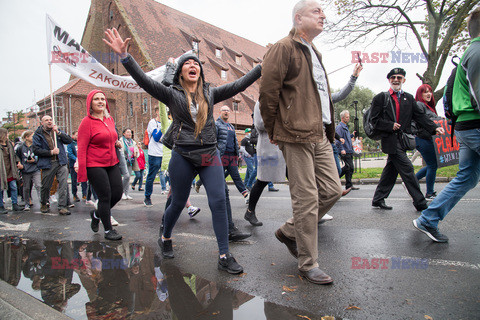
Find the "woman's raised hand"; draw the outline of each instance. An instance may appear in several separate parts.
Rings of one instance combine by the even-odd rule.
[[[128,44],[131,39],[132,38],[128,38],[124,41],[121,37],[118,32],[115,28],[111,29],[108,29],[104,32],[108,40],[104,39],[102,39],[104,43],[108,45],[115,53],[119,54],[121,58],[125,58],[127,55],[127,48]]]

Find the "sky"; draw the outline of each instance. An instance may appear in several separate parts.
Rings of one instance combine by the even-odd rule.
[[[47,63],[46,44],[46,26],[45,17],[47,13],[64,29],[80,43],[90,5],[90,0],[0,0],[0,57],[2,61],[2,76],[0,80],[0,117],[5,117],[8,111],[25,110],[50,93],[49,68]],[[292,25],[291,11],[297,0],[156,0],[159,2],[264,46],[270,43],[274,43],[287,35]],[[388,53],[394,48],[390,43],[379,41],[367,48],[356,45],[345,48],[336,48],[334,44],[327,43],[321,33],[313,42],[322,54],[325,67],[329,76],[330,84],[333,89],[339,89],[346,84],[353,70],[352,51],[366,52],[371,58],[373,53]],[[386,91],[388,87],[386,75],[390,69],[401,65],[407,72],[407,80],[403,89],[413,94],[421,83],[415,74],[422,74],[426,68],[426,63],[392,63],[391,53],[385,63],[364,63],[364,68],[356,84],[369,88],[375,92]],[[58,66],[52,65],[53,91],[67,83],[70,75]],[[416,41],[410,41],[411,47],[405,44],[400,50],[404,53],[420,53]],[[333,23],[336,17],[333,8],[324,5],[327,17],[327,23]],[[451,69],[448,64],[443,73],[445,83]],[[350,64],[352,65],[339,71],[333,71]]]

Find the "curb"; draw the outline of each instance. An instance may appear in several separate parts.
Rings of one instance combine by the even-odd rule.
[[[2,319],[31,320],[73,319],[52,308],[26,293],[7,283],[0,279],[0,314]]]

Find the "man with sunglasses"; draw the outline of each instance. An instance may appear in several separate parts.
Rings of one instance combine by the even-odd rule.
[[[410,94],[403,91],[402,86],[405,82],[406,71],[401,68],[394,68],[386,75],[390,85],[389,91],[380,93],[373,98],[371,114],[373,123],[376,129],[382,133],[381,143],[382,151],[388,155],[387,161],[383,171],[372,201],[372,206],[378,208],[391,211],[392,207],[386,205],[385,200],[389,195],[395,184],[398,175],[399,173],[408,192],[411,196],[415,207],[417,211],[421,211],[427,208],[427,203],[420,189],[418,181],[415,176],[413,166],[406,154],[406,149],[402,147],[400,139],[402,138],[403,133],[412,133],[411,123],[413,119],[418,126],[422,127],[432,134],[438,133],[440,134],[444,133],[443,128],[439,127],[431,120],[418,108],[414,97]]]

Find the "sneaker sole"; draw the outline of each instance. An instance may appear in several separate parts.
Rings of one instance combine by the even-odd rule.
[[[230,274],[239,274],[243,273],[243,267],[240,271],[236,271],[230,270],[227,268],[219,264],[218,265],[218,270],[225,271],[229,273]]]
[[[415,228],[428,236],[431,240],[435,242],[442,243],[448,242],[449,241],[440,240],[436,238],[429,232],[420,228],[417,224],[417,223],[416,219],[412,221],[412,222]]]

